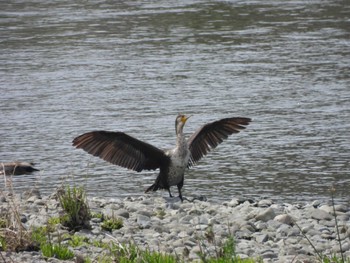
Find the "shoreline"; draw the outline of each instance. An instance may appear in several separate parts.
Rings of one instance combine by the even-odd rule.
[[[328,257],[341,254],[336,228],[337,223],[342,247],[342,252],[345,258],[350,258],[350,208],[343,204],[330,205],[316,200],[305,205],[282,203],[276,203],[268,199],[256,200],[233,199],[219,204],[196,200],[192,202],[178,202],[177,198],[165,198],[146,195],[136,198],[127,197],[123,199],[92,197],[87,197],[89,207],[92,213],[101,213],[105,218],[114,217],[122,219],[123,227],[110,232],[103,229],[101,218],[92,217],[89,222],[91,230],[83,229],[74,233],[74,235],[100,242],[113,242],[120,245],[134,243],[139,247],[163,253],[167,253],[175,255],[187,262],[197,262],[201,260],[198,254],[204,247],[209,254],[215,254],[218,247],[231,236],[234,238],[236,255],[241,258],[260,259],[264,262],[317,262],[318,258],[316,251],[301,232],[307,236],[317,251]],[[28,230],[34,227],[46,226],[49,218],[60,216],[62,210],[56,195],[46,196],[41,196],[37,189],[23,194],[12,196],[1,192],[0,209],[2,214],[13,206],[17,206],[21,222]],[[53,258],[46,259],[39,251],[31,251],[18,253],[1,251],[1,255],[12,260],[4,262],[59,262],[63,261]],[[107,252],[100,248],[85,245],[71,248],[75,255],[75,259],[66,262],[85,262],[77,260],[88,257],[94,261]],[[69,232],[59,225],[52,235],[56,239]],[[335,208],[337,221],[332,213]]]

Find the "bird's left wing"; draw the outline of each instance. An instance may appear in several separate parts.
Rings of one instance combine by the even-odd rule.
[[[189,149],[191,153],[191,157],[188,165],[189,167],[194,165],[204,156],[212,149],[216,148],[219,144],[231,134],[240,132],[247,125],[251,122],[250,118],[235,117],[233,118],[227,118],[223,119],[204,125],[193,134],[188,140]]]
[[[91,154],[111,163],[139,172],[143,170],[154,170],[160,167],[169,161],[169,157],[161,150],[149,144],[132,137],[122,132],[98,131],[92,131],[76,137],[73,141],[73,146],[80,148]]]

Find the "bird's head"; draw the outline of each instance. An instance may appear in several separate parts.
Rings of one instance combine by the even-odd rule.
[[[184,126],[186,122],[190,116],[182,115],[184,114],[179,114],[176,119],[175,124],[176,134],[180,134],[178,133],[182,132]]]

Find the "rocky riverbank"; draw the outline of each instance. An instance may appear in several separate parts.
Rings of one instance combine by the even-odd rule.
[[[179,203],[177,199],[167,199],[150,195],[135,199],[131,198],[122,199],[105,199],[97,197],[87,198],[92,213],[101,214],[105,217],[117,217],[122,219],[124,227],[110,232],[105,230],[101,227],[102,219],[94,216],[90,221],[91,229],[83,229],[74,233],[75,236],[85,237],[92,242],[69,248],[74,252],[75,258],[67,262],[84,262],[82,258],[88,258],[93,262],[97,262],[105,252],[103,248],[91,244],[112,242],[118,245],[133,242],[139,247],[176,255],[186,262],[200,261],[199,252],[215,255],[216,251],[230,236],[234,236],[236,253],[241,258],[251,258],[267,262],[317,262],[317,254],[315,250],[329,257],[335,254],[340,255],[340,249],[345,257],[350,258],[350,208],[345,205],[335,205],[336,219],[333,214],[333,206],[316,201],[307,205],[280,203],[275,203],[271,200],[253,200],[235,199],[219,204],[196,200],[192,202]],[[39,191],[32,191],[21,196],[13,196],[2,193],[0,201],[0,213],[2,217],[11,211],[15,207],[19,213],[20,220],[26,229],[47,225],[49,218],[58,217],[61,210],[56,195],[48,196],[41,196]],[[9,252],[1,251],[0,261],[7,262],[61,262],[54,258],[45,258],[40,251]],[[53,240],[63,237],[68,230],[59,225],[51,235]],[[337,222],[342,246],[340,248],[336,228]],[[301,231],[306,235],[313,245],[302,235]],[[68,244],[68,240],[60,241]]]

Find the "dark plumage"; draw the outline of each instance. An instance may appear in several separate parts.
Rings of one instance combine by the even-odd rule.
[[[238,117],[221,119],[204,125],[199,129],[186,141],[183,131],[183,128],[188,118],[184,115],[178,115],[175,124],[177,139],[175,148],[170,150],[164,151],[130,136],[122,132],[100,131],[95,131],[86,133],[77,137],[73,141],[73,145],[77,148],[81,148],[92,155],[97,156],[111,163],[139,172],[143,170],[153,170],[160,169],[159,174],[154,184],[149,187],[146,191],[155,191],[159,189],[167,189],[171,197],[170,187],[176,185],[178,189],[180,199],[183,200],[181,191],[184,181],[184,173],[186,169],[194,165],[212,149],[213,149],[231,134],[237,133],[250,123],[251,119]]]
[[[17,162],[1,163],[0,164],[0,175],[4,175],[2,174],[9,175],[18,175],[29,174],[35,171],[40,171],[32,166],[34,166],[34,163],[23,162],[15,161]]]

